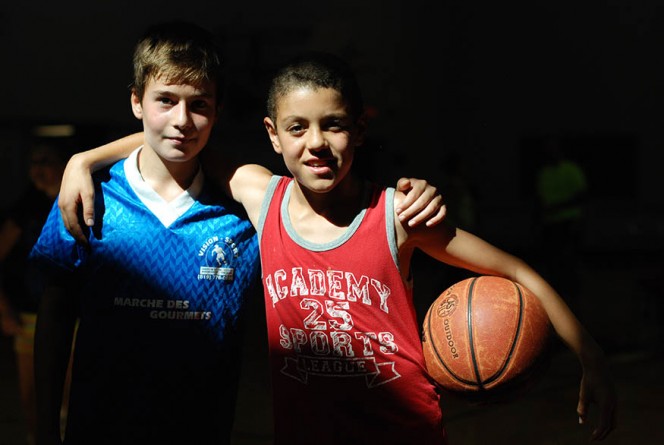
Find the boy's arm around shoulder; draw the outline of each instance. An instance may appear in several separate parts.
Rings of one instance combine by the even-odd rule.
[[[442,197],[437,188],[423,179],[402,177],[396,183],[395,191],[404,192],[403,199],[395,200],[395,206],[396,212],[400,221],[406,223],[410,226],[415,226],[423,222],[428,226],[432,226],[440,223],[444,219],[446,212],[446,207]]]
[[[82,224],[89,226],[94,225],[94,188],[92,180],[92,173],[121,159],[125,158],[135,149],[143,144],[143,133],[136,133],[104,145],[73,155],[67,164],[63,174],[58,200],[58,205],[66,228],[71,235],[83,245],[87,245],[87,239],[83,233]],[[79,209],[82,213],[79,218]]]
[[[269,169],[257,164],[246,164],[238,167],[229,173],[228,180],[225,184],[226,192],[237,202],[242,204],[255,228],[257,225],[261,207],[269,182],[273,174]]]

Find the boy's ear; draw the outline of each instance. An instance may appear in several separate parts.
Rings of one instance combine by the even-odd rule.
[[[137,119],[141,119],[143,118],[141,101],[140,99],[134,90],[132,90],[131,97],[131,102],[132,110],[134,115]]]
[[[265,117],[263,121],[265,127],[267,131],[274,150],[276,153],[281,154],[282,152],[277,132],[276,126],[273,122],[269,117]]]

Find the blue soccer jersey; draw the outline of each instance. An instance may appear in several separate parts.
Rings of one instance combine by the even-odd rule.
[[[196,199],[185,193],[177,203],[161,203],[141,186],[133,156],[96,175],[96,225],[91,229],[89,251],[80,248],[65,230],[58,208],[54,206],[32,253],[33,258],[54,265],[62,272],[80,275],[80,322],[76,341],[66,442],[70,444],[209,444],[227,443],[232,425],[239,366],[239,323],[249,288],[257,281],[259,266],[257,240],[251,224],[235,203],[203,186]]]

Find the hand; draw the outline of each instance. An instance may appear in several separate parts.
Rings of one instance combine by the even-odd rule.
[[[588,411],[591,403],[597,404],[598,411],[598,417],[597,424],[593,430],[591,436],[591,441],[604,440],[616,426],[616,396],[614,386],[603,358],[598,361],[590,365],[585,365],[581,382],[577,412],[579,416],[579,424],[586,424],[588,419]]]
[[[397,183],[396,189],[407,195],[396,210],[396,212],[401,222],[408,221],[408,226],[413,227],[425,221],[427,227],[432,227],[440,223],[444,218],[446,214],[446,206],[444,205],[442,196],[438,193],[437,188],[427,183],[426,180],[414,178],[401,178]]]
[[[79,154],[74,154],[68,163],[63,174],[58,201],[58,206],[60,210],[63,220],[66,229],[76,240],[84,245],[88,245],[88,240],[83,231],[82,225],[92,226],[94,223],[94,186],[92,180],[91,171],[89,166]],[[82,210],[81,217],[79,220],[79,210]]]

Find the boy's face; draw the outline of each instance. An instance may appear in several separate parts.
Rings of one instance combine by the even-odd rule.
[[[353,162],[355,147],[361,143],[361,129],[348,113],[346,105],[338,91],[327,88],[314,89],[303,87],[295,90],[280,98],[277,104],[276,123],[265,117],[264,122],[275,151],[283,156],[286,167],[301,185],[312,191],[323,193],[332,191],[347,175]]]
[[[206,145],[216,119],[217,112],[216,101],[216,89],[213,83],[207,82],[199,86],[194,86],[186,84],[166,84],[160,77],[149,81],[146,86],[142,100],[133,92],[131,98],[134,115],[143,122],[145,145],[154,151],[165,161],[176,162],[184,162],[195,158]]]

